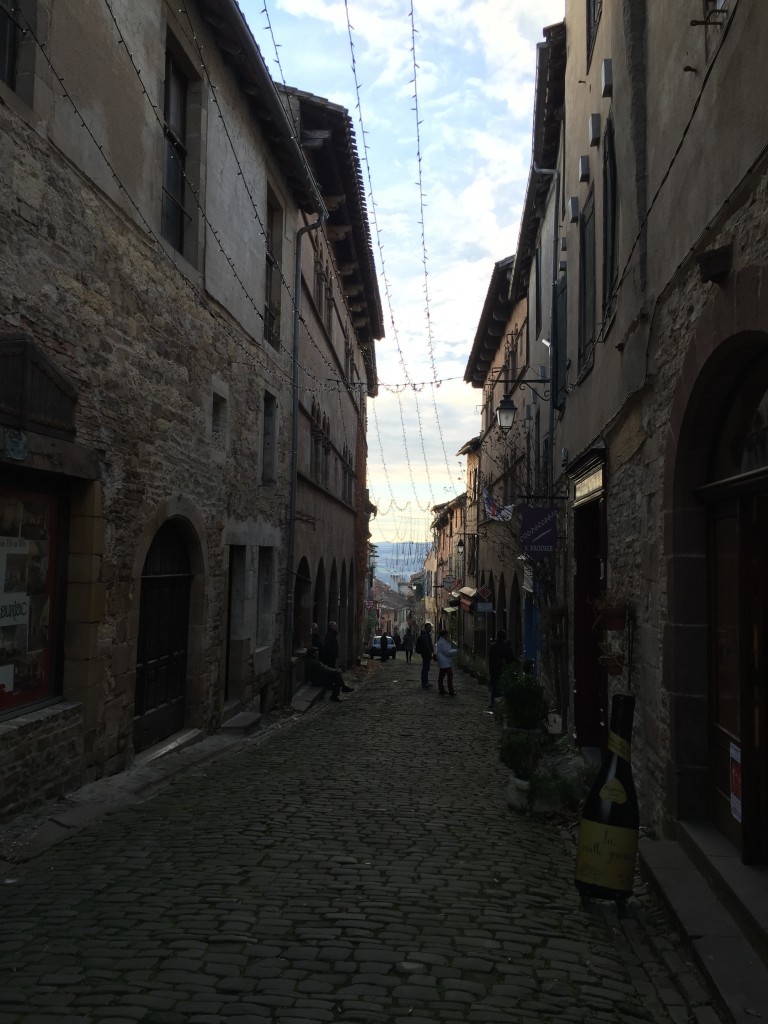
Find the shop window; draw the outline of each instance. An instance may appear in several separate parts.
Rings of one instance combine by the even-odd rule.
[[[59,500],[56,495],[1,488],[0,494],[0,713],[13,711],[46,701],[57,695],[55,677],[55,626],[62,602],[57,585],[64,582],[57,565],[59,538],[62,526]]]

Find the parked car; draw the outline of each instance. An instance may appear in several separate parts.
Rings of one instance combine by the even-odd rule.
[[[369,648],[369,655],[371,659],[377,658],[381,658],[381,635],[374,636],[374,637],[370,647]],[[396,649],[393,638],[389,635],[387,635],[388,639],[387,652],[387,657],[396,658]]]

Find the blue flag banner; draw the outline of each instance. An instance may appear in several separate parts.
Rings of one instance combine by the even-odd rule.
[[[519,509],[521,514],[521,525],[519,537],[522,550],[532,559],[539,560],[555,551],[557,544],[557,513],[555,506],[536,506],[520,505]]]

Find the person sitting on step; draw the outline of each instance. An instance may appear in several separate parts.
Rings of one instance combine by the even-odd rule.
[[[354,692],[354,689],[346,684],[341,670],[327,666],[318,657],[319,652],[315,646],[309,646],[304,663],[304,677],[307,682],[325,689],[331,689],[331,701],[340,701],[339,692]]]

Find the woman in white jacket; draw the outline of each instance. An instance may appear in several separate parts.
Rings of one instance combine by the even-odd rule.
[[[447,684],[447,693],[451,696],[455,696],[453,684],[453,660],[458,650],[451,646],[448,630],[441,630],[435,649],[435,656],[437,660],[439,670],[438,679],[438,689],[440,695],[445,695],[444,680]]]

